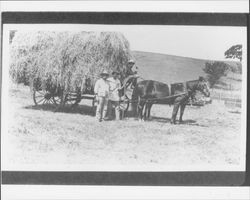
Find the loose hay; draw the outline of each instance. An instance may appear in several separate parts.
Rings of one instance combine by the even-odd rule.
[[[10,56],[11,54],[10,74],[13,80],[17,83],[31,83],[35,80],[39,80],[45,86],[48,82],[55,86],[60,86],[66,91],[74,91],[76,88],[81,86],[85,78],[86,77],[90,77],[94,82],[97,78],[101,71],[105,69],[109,71],[116,70],[123,72],[123,69],[127,61],[131,58],[131,54],[128,40],[121,33],[113,32],[58,32],[41,31],[37,32],[17,32],[12,42]]]

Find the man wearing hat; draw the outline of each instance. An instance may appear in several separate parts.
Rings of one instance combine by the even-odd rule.
[[[107,114],[107,109],[108,101],[110,86],[107,80],[107,79],[109,76],[108,72],[105,69],[100,75],[100,80],[99,78],[95,84],[94,91],[96,95],[98,104],[97,107],[96,112],[96,116],[100,123],[106,116]]]
[[[116,120],[119,120],[120,118],[120,102],[119,89],[121,89],[121,83],[118,77],[119,77],[119,72],[117,71],[113,71],[112,73],[112,77],[111,77],[107,79],[109,83],[110,87],[109,97],[108,110],[108,115],[110,119],[111,117],[113,105],[115,108],[115,116]]]
[[[126,77],[128,77],[128,76],[137,74],[137,72],[138,71],[133,71],[134,64],[135,66],[135,61],[132,59],[130,59],[127,64],[126,69]],[[136,69],[137,70],[137,66]]]

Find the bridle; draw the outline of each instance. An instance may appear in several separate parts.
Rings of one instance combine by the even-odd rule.
[[[198,90],[204,94],[205,96],[209,96],[210,95],[208,84],[206,81],[199,81],[199,83],[197,85],[197,90]]]

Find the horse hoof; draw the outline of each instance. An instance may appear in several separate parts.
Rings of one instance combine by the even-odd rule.
[[[175,125],[177,123],[174,121],[170,121],[170,123]]]

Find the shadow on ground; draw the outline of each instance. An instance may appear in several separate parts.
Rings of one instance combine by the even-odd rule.
[[[94,116],[95,114],[95,106],[94,108],[90,106],[84,105],[78,105],[74,107],[67,105],[62,108],[56,109],[58,108],[54,105],[32,105],[28,106],[23,107],[26,109],[39,110],[55,112],[67,113],[74,114],[72,113],[79,114]]]
[[[241,111],[235,110],[237,111],[227,111],[230,113],[237,114],[241,114]]]
[[[183,125],[196,126],[205,127],[209,127],[206,125],[197,123],[197,121],[189,119],[190,120],[183,120],[180,124],[178,120],[176,120],[176,125]],[[150,121],[154,121],[162,123],[170,123],[171,121],[171,119],[170,118],[166,118],[153,116]]]
[[[150,121],[154,121],[164,123],[170,123],[171,119],[170,118],[166,118],[153,116],[152,117]]]

